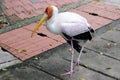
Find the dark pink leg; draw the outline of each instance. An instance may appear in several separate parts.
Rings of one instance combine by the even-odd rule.
[[[72,50],[71,61],[71,66],[70,71],[69,71],[60,75],[63,75],[61,76],[68,75],[72,76],[73,72],[73,62],[74,54],[73,41],[71,39],[71,46]]]

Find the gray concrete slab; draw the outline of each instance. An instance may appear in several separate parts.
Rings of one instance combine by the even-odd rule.
[[[20,63],[22,62],[11,54],[5,51],[3,51],[0,47],[0,69],[3,68],[14,65],[18,63]]]
[[[81,57],[81,62],[84,64],[86,64],[90,67],[96,70],[106,74],[112,77],[120,79],[120,73],[119,75],[120,71],[120,66],[119,68],[120,64],[120,61],[115,60],[115,59],[110,58],[103,55],[97,54],[93,51],[87,51],[88,54],[85,55]],[[109,70],[106,68],[111,68]]]
[[[120,43],[120,31],[110,31],[106,32],[106,33],[102,35],[102,38],[112,41],[118,43]]]
[[[120,7],[120,0],[99,0],[109,4]]]
[[[100,54],[104,53],[102,54],[105,55],[105,56],[113,58],[119,61],[120,61],[120,55],[119,54],[120,50],[119,47],[120,49],[120,44],[111,42],[111,41],[101,39],[100,35],[99,37],[96,38],[91,41],[93,42],[88,42],[88,44],[86,44],[86,48],[97,52],[98,54],[102,53]]]
[[[20,67],[21,66],[14,68],[9,71],[3,72],[5,73],[0,75],[0,80],[59,80],[57,79],[56,78],[41,71],[32,67],[28,66],[24,66]]]
[[[3,68],[9,67],[15,65],[19,63],[21,63],[21,61],[17,59],[16,59],[2,63],[0,63],[0,69],[5,69]]]
[[[107,74],[106,75],[116,79],[120,79],[120,74],[119,76],[120,70],[120,66],[119,68],[120,64],[120,61],[116,60],[106,56],[102,55],[90,50],[86,49],[84,50],[88,52],[84,54],[82,54],[81,59],[81,63],[85,65],[87,65],[91,68],[93,69],[91,70],[95,70],[103,74]],[[70,60],[71,56],[69,55],[68,54],[67,56],[63,58]],[[75,56],[76,59],[78,57],[78,53],[76,53]],[[106,68],[111,68],[109,70]]]
[[[52,50],[46,53],[42,56],[41,57],[40,59],[33,62],[35,64],[32,64],[33,66],[38,68],[40,71],[41,69],[48,73],[58,77],[61,79],[66,80],[79,80],[83,78],[86,80],[114,80],[114,78],[109,77],[103,74],[101,74],[96,71],[91,70],[83,67],[81,66],[80,65],[80,69],[79,71],[77,67],[75,68],[75,72],[71,78],[70,78],[67,76],[59,76],[60,74],[65,72],[67,72],[65,71],[70,69],[70,61],[65,60],[68,59],[70,59],[71,56],[71,52],[67,51],[69,50],[69,46],[66,44],[65,44],[60,47],[59,48],[59,49]],[[90,65],[91,64],[93,63],[89,61]],[[77,57],[76,54],[75,57]]]

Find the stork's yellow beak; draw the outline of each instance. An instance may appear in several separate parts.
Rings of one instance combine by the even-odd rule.
[[[32,32],[31,37],[35,36],[34,35],[40,27],[48,18],[48,17],[45,13],[43,16],[36,26]]]

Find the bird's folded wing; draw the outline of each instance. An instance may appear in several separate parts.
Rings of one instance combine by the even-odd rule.
[[[65,22],[67,23],[62,23],[61,28],[62,28],[62,32],[72,37],[73,36],[84,33],[90,30],[89,29],[90,25],[89,27],[87,24],[79,22]]]

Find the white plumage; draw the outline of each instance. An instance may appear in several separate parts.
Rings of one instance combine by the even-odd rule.
[[[71,63],[71,67],[70,71],[62,75],[66,75],[67,74],[72,75],[73,71],[73,65],[74,49],[76,49],[79,53],[80,51],[80,53],[77,60],[76,64],[78,64],[79,65],[81,53],[82,53],[84,46],[84,44],[82,48],[81,49],[77,41],[75,41],[75,39],[79,40],[80,39],[87,41],[85,40],[91,40],[92,38],[92,37],[91,33],[95,31],[94,30],[87,21],[86,19],[78,14],[70,12],[66,12],[58,13],[58,11],[57,7],[53,6],[50,6],[46,8],[45,13],[43,17],[40,21],[35,28],[32,33],[32,37],[36,31],[37,31],[44,21],[46,21],[46,26],[49,31],[55,34],[58,34],[64,37],[71,46],[72,50]]]
[[[63,32],[72,37],[73,36],[83,33],[90,30],[87,28],[90,27],[90,26],[85,18],[75,13],[70,12],[66,12],[58,13],[58,11],[56,10],[54,10],[54,13],[52,17],[51,16],[51,20],[50,18],[46,23],[46,25],[49,31],[56,34],[61,34],[61,32]]]

